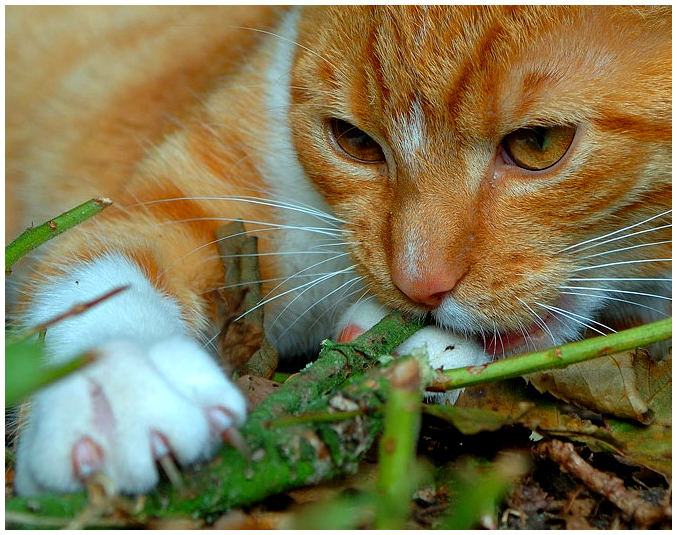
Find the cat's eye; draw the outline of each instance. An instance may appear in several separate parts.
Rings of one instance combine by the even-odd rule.
[[[566,154],[573,140],[576,129],[572,126],[555,126],[551,127],[537,126],[516,130],[505,137],[502,142],[503,148],[512,161],[518,166],[524,169],[534,171],[543,170],[554,165]]]
[[[379,144],[365,132],[351,124],[343,120],[334,118],[329,121],[329,130],[334,140],[340,149],[347,155],[353,159],[365,163],[380,163],[385,161],[385,157]]]

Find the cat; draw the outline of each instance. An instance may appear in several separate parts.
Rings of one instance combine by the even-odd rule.
[[[44,340],[52,362],[62,362],[82,351],[95,350],[97,362],[36,394],[19,440],[15,480],[18,493],[79,490],[88,474],[101,471],[119,492],[142,493],[157,484],[156,458],[170,453],[183,465],[210,457],[226,433],[246,420],[245,399],[210,355],[218,312],[212,292],[225,284],[214,231],[225,222],[240,219],[259,240],[267,334],[284,357],[314,353],[325,336],[349,341],[394,309],[430,320],[399,352],[426,346],[433,366],[447,368],[480,363],[663,317],[669,313],[671,240],[671,7],[328,6],[295,8],[241,7],[103,8],[7,7],[7,233],[11,238],[25,226],[51,217],[91,197],[109,196],[116,204],[97,217],[55,239],[23,261],[7,282],[17,287],[16,319],[24,327],[36,324],[120,285],[130,288],[82,314],[50,327]]]

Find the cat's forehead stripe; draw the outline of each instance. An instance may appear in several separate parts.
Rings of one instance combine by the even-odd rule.
[[[427,130],[426,119],[420,101],[416,98],[410,106],[407,114],[400,115],[396,120],[393,135],[393,145],[399,157],[411,167],[415,167],[416,161],[419,155],[419,151],[425,146]]]

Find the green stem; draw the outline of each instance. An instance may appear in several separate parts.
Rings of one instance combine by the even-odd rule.
[[[394,371],[385,406],[384,432],[379,444],[379,474],[377,485],[380,498],[377,503],[375,523],[375,529],[404,529],[409,510],[413,485],[413,464],[420,426],[422,394],[419,365],[416,359],[410,358],[400,361]]]
[[[546,370],[566,367],[572,364],[650,344],[670,338],[672,318],[666,319],[604,336],[597,337],[575,342],[541,351],[504,359],[485,365],[440,371],[427,390],[442,391],[471,386],[496,380],[508,379]]]
[[[11,267],[22,257],[32,250],[69,229],[96,215],[112,204],[112,200],[105,198],[94,198],[60,215],[53,219],[38,226],[26,230],[6,247],[5,267],[6,273],[11,272]]]

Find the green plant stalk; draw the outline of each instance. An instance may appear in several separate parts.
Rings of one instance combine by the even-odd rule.
[[[105,198],[94,198],[38,226],[26,230],[5,248],[5,267],[6,273],[11,272],[11,268],[18,260],[31,251],[54,237],[96,215],[112,204],[112,200]]]
[[[404,528],[408,516],[413,488],[413,465],[421,420],[422,388],[418,362],[413,357],[399,363],[394,372],[384,411],[384,431],[379,444],[379,474],[377,482],[377,490],[379,497],[376,508],[375,529],[399,530]]]
[[[440,371],[427,389],[431,391],[443,391],[472,386],[497,380],[509,379],[547,370],[561,368],[580,362],[654,343],[671,337],[672,318],[668,318],[656,322],[606,335],[575,342],[541,351],[504,359],[485,365]]]

